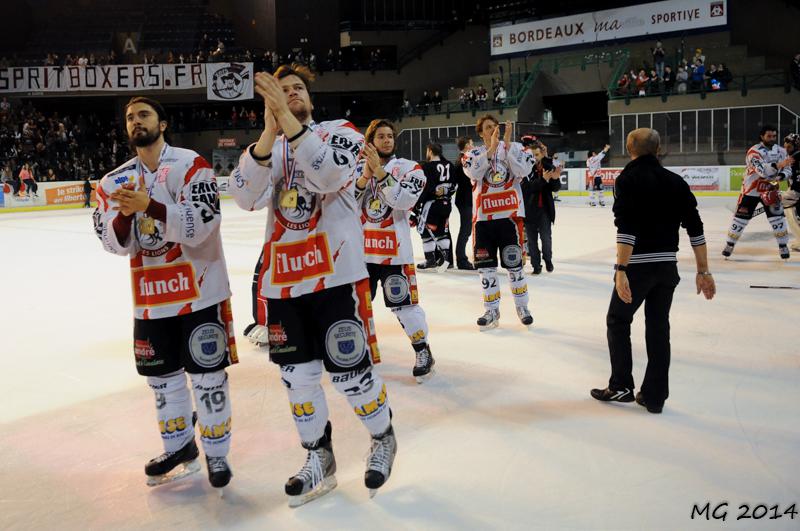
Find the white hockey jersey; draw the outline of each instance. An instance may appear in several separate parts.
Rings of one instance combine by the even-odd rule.
[[[368,276],[365,263],[363,234],[354,191],[356,164],[364,143],[364,136],[346,119],[309,124],[309,130],[290,144],[283,135],[276,139],[268,162],[263,165],[253,159],[248,148],[241,156],[237,168],[232,172],[229,190],[239,207],[250,211],[269,208],[259,293],[266,298],[291,298],[364,279]],[[283,206],[281,198],[291,189],[296,198],[294,206]]]
[[[210,165],[194,151],[165,145],[160,156],[159,166],[155,172],[150,172],[136,157],[104,176],[97,186],[98,205],[93,217],[95,231],[105,250],[111,253],[131,257],[130,261],[135,317],[139,319],[156,319],[186,314],[211,306],[229,298],[231,294],[220,234],[220,211],[216,180]],[[143,213],[137,213],[125,240],[120,244],[113,226],[114,220],[120,213],[112,208],[117,205],[109,196],[125,183],[136,183],[139,190],[142,180],[152,199],[166,205],[166,223],[155,219],[155,231],[152,235],[140,234],[137,224]]]
[[[425,187],[426,177],[420,165],[414,161],[394,157],[383,167],[388,175],[382,182],[376,185],[375,180],[369,182],[364,190],[356,189],[356,198],[361,208],[361,220],[364,230],[365,252],[366,262],[385,265],[412,264],[414,260],[409,221],[410,211],[415,205]],[[358,165],[358,177],[362,174],[365,163],[363,158]]]
[[[761,143],[751,146],[746,155],[746,173],[742,185],[741,194],[756,197],[762,192],[767,192],[775,187],[771,182],[790,178],[792,171],[790,165],[778,171],[776,164],[789,156],[784,148],[776,144],[769,149]]]
[[[500,141],[494,157],[490,160],[487,156],[487,148],[484,146],[468,151],[464,158],[464,172],[473,182],[473,190],[474,208],[473,221],[482,221],[525,216],[522,190],[520,185],[521,181],[531,173],[534,162],[533,156],[519,143],[513,142],[508,147],[504,141]]]
[[[590,177],[594,178],[602,166],[602,161],[606,155],[606,151],[601,151],[594,156],[587,159],[586,164]]]

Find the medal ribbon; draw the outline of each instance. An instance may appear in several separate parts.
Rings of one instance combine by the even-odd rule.
[[[295,175],[295,171],[296,161],[293,159],[289,164],[289,145],[288,141],[284,137],[283,162],[283,168],[285,185],[286,191],[290,190],[294,180]]]

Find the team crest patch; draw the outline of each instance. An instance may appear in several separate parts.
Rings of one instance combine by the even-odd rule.
[[[522,250],[520,246],[514,245],[510,245],[503,248],[502,253],[502,260],[505,265],[509,267],[514,267],[518,266],[521,262],[522,258]]]
[[[326,346],[327,352],[331,360],[339,366],[345,368],[353,367],[362,361],[366,353],[366,340],[362,326],[356,322],[351,320],[340,320],[329,327],[326,336]]]
[[[387,300],[391,303],[396,304],[400,303],[407,298],[409,288],[407,280],[402,275],[389,275],[383,283],[384,292]]]
[[[206,323],[195,328],[190,336],[189,343],[190,354],[194,362],[199,366],[205,368],[212,368],[218,365],[223,359],[226,353],[226,333],[222,326],[214,323]]]

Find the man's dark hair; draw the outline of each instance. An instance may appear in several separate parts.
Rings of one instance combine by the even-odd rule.
[[[762,127],[760,131],[759,136],[762,136],[768,132],[769,132],[773,131],[777,133],[777,129],[775,126],[767,124]]]
[[[397,136],[397,132],[395,127],[393,123],[386,119],[373,119],[370,123],[366,131],[365,136],[365,142],[370,145],[373,141],[378,129],[382,127],[387,127],[391,129],[395,138]]]
[[[427,147],[431,152],[433,156],[436,156],[441,157],[442,155],[442,145],[436,142],[430,142]]]
[[[459,152],[463,152],[465,149],[467,145],[471,140],[471,138],[467,136],[462,136],[458,137],[456,142]]]
[[[315,76],[311,70],[307,67],[293,62],[291,65],[282,65],[274,72],[273,76],[279,80],[291,75],[293,75],[301,79],[304,84],[307,91],[311,95],[311,91],[310,87],[315,78]]]
[[[154,99],[148,97],[142,96],[138,96],[130,99],[125,107],[125,111],[126,115],[129,107],[137,103],[142,103],[148,105],[154,109],[158,117],[159,122],[162,121],[167,121],[167,116],[164,108],[159,102]]]

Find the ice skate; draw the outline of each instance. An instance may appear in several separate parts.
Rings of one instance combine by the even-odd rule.
[[[332,427],[330,422],[328,422],[323,436],[314,443],[303,443],[303,447],[308,450],[306,462],[298,473],[289,479],[285,485],[285,491],[289,498],[289,507],[296,508],[326,494],[337,486],[337,481],[335,477],[336,465],[331,442]]]
[[[589,203],[589,206],[594,207],[598,206],[597,205],[596,203],[592,201],[592,202]]]
[[[176,452],[166,452],[148,462],[145,466],[145,472],[147,476],[147,485],[152,487],[175,481],[197,472],[201,469],[198,462],[199,450],[193,437],[186,445]]]
[[[267,327],[261,325],[256,323],[252,323],[245,328],[244,334],[250,342],[258,347],[267,346],[269,343]]]
[[[598,204],[602,207],[605,207],[606,205],[606,203],[602,201]]]
[[[488,309],[479,319],[478,317],[477,323],[481,331],[484,331],[495,328],[499,326],[499,319],[500,315],[499,310],[493,309]]]
[[[529,326],[533,324],[533,318],[530,312],[526,306],[516,306],[516,311],[519,318],[522,324],[526,326]]]
[[[370,498],[374,497],[377,491],[386,481],[390,476],[394,459],[397,451],[397,445],[392,425],[391,424],[385,433],[379,436],[372,436],[372,443],[369,455],[367,459],[367,469],[365,473],[365,484],[369,491]]]
[[[733,244],[728,243],[725,247],[722,252],[722,256],[726,258],[726,259],[730,257],[732,254],[734,248]]]
[[[431,378],[435,373],[433,368],[435,361],[430,351],[430,347],[426,342],[419,345],[412,345],[416,352],[416,361],[412,373],[418,383],[420,384]]]
[[[212,457],[206,456],[206,460],[208,473],[208,478],[211,486],[219,490],[220,497],[223,497],[223,488],[228,485],[233,475],[227,461],[226,457]]]
[[[786,245],[779,245],[779,250],[780,258],[784,260],[788,260],[790,257],[790,251],[788,246]]]

